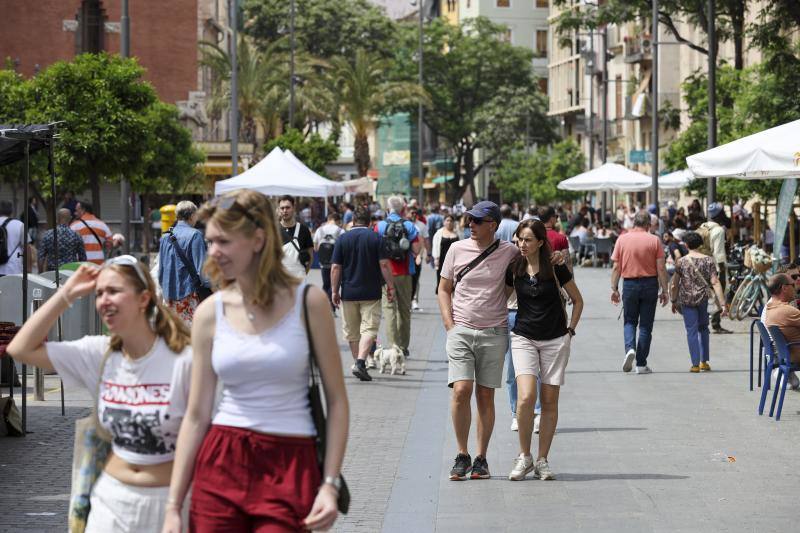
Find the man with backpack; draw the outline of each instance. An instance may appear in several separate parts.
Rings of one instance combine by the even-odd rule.
[[[408,350],[410,339],[412,288],[412,277],[415,271],[415,257],[420,251],[421,247],[418,230],[412,222],[404,219],[405,203],[400,196],[392,196],[387,199],[388,217],[376,224],[375,231],[381,236],[385,257],[389,259],[395,286],[394,301],[390,301],[385,286],[383,292],[382,305],[386,323],[387,340],[389,345],[396,345],[404,351],[405,357],[409,356]]]
[[[0,276],[16,274],[22,274],[23,265],[22,256],[25,244],[24,233],[24,226],[23,222],[12,218],[13,206],[10,201],[4,200],[0,202]]]
[[[331,297],[331,265],[335,243],[344,231],[339,224],[339,216],[337,212],[332,212],[328,215],[326,223],[317,228],[313,238],[314,248],[317,253],[321,270],[323,289],[328,297],[335,315],[336,306],[333,303]]]
[[[283,244],[283,264],[290,273],[300,279],[305,279],[311,265],[314,247],[313,239],[309,228],[295,218],[295,199],[289,195],[284,195],[279,199],[278,210],[279,226]]]
[[[726,287],[726,227],[729,223],[721,203],[713,202],[708,207],[709,220],[699,226],[697,233],[703,238],[703,244],[698,251],[713,258],[717,266],[718,275],[724,294]],[[712,332],[716,334],[728,334],[733,333],[721,326],[721,309],[717,308],[711,316]]]

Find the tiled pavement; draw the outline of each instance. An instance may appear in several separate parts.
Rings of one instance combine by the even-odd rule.
[[[344,471],[354,496],[350,514],[337,522],[336,531],[391,532],[466,531],[773,531],[790,529],[796,518],[794,446],[800,436],[800,393],[788,394],[781,423],[755,414],[758,393],[747,391],[747,334],[712,337],[712,373],[690,376],[682,323],[663,309],[658,312],[651,361],[655,373],[647,377],[621,373],[622,338],[618,310],[608,303],[608,270],[578,269],[578,282],[588,303],[574,343],[566,384],[562,391],[559,427],[550,457],[558,481],[511,483],[504,479],[517,452],[516,435],[507,429],[510,421],[504,389],[496,394],[497,422],[488,455],[493,479],[456,483],[445,480],[456,450],[449,419],[444,336],[432,290],[432,272],[426,269],[422,282],[424,312],[414,314],[411,350],[407,376],[375,376],[373,383],[361,383],[349,375],[350,357],[344,343],[340,343],[351,406],[350,437]],[[62,419],[54,391],[45,405],[31,404],[29,428],[34,432],[25,439],[0,439],[0,479],[3,507],[0,511],[0,531],[63,531],[69,483],[73,421],[87,412],[87,395],[69,389],[67,417]],[[727,324],[742,333],[746,324]]]

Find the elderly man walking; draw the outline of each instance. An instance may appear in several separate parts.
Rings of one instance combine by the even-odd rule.
[[[201,277],[200,273],[206,258],[206,248],[202,233],[195,228],[197,207],[192,201],[180,201],[176,207],[176,224],[161,237],[159,251],[159,281],[166,304],[174,310],[186,324],[191,325],[194,313],[201,300],[210,294],[209,282]]]
[[[438,294],[440,310],[447,334],[446,349],[449,369],[448,384],[453,390],[451,401],[451,414],[457,441],[458,451],[450,476],[450,480],[464,480],[470,472],[472,479],[486,479],[490,477],[486,453],[495,422],[494,390],[501,387],[504,360],[508,345],[508,327],[507,294],[505,288],[505,275],[507,267],[520,253],[513,244],[494,238],[501,216],[499,207],[493,202],[481,201],[467,212],[472,237],[452,244],[443,262]],[[478,440],[477,455],[472,463],[467,446],[472,417],[471,399],[474,388],[478,412],[477,436]]]
[[[385,254],[390,261],[395,290],[393,302],[389,297],[385,286],[383,292],[382,305],[386,323],[387,343],[400,347],[408,358],[409,351],[411,319],[412,277],[415,271],[415,257],[420,251],[421,245],[417,228],[412,222],[404,219],[405,203],[400,196],[392,196],[387,199],[388,218],[377,224],[375,230],[382,238],[382,244]]]
[[[622,300],[624,311],[624,342],[626,351],[622,368],[624,372],[630,372],[635,358],[637,374],[648,374],[653,371],[647,364],[656,309],[658,300],[664,306],[668,301],[668,284],[663,247],[659,238],[649,233],[651,219],[649,211],[639,210],[634,217],[634,227],[618,239],[612,256],[613,266],[611,278],[611,301],[617,306]],[[619,286],[619,278],[623,277],[623,293],[620,299]],[[638,326],[638,343],[636,332]]]

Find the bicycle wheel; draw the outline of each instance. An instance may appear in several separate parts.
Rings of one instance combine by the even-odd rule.
[[[746,293],[749,292],[749,286],[753,283],[753,278],[748,276],[742,282],[734,295],[730,305],[729,312],[730,318],[733,320],[741,320],[742,318],[739,313],[742,301]]]
[[[761,297],[761,291],[757,279],[747,288],[749,289],[742,297],[740,301],[739,311],[738,312],[739,320],[742,320],[750,315],[756,306],[757,302]]]

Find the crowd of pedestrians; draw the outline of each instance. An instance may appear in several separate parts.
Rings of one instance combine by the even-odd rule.
[[[95,398],[98,432],[111,443],[111,454],[92,490],[86,531],[182,531],[327,529],[334,525],[345,489],[340,474],[347,441],[349,410],[333,316],[339,313],[352,358],[351,373],[362,382],[374,381],[368,370],[384,365],[383,357],[410,358],[412,314],[420,311],[420,278],[428,267],[436,274],[436,298],[445,332],[451,418],[457,449],[449,480],[491,478],[487,452],[496,421],[494,391],[506,384],[513,431],[518,431],[519,449],[507,478],[556,479],[549,458],[558,422],[558,402],[584,306],[573,265],[611,264],[611,302],[623,305],[624,372],[652,373],[648,359],[658,303],[683,314],[692,372],[710,371],[709,332],[725,332],[714,315],[728,312],[724,290],[729,233],[724,208],[712,203],[705,218],[692,206],[689,217],[670,204],[666,210],[627,208],[604,214],[588,206],[530,208],[481,201],[469,208],[420,205],[396,195],[377,203],[331,205],[324,223],[315,222],[313,209],[286,195],[275,203],[254,191],[237,191],[198,206],[188,200],[177,203],[175,225],[162,235],[154,274],[131,255],[113,256],[111,231],[86,202],[69,198],[58,214],[58,225],[38,236],[40,270],[75,261],[88,261],[26,322],[7,350],[18,361],[57,372],[67,384],[85,387]],[[55,321],[79,298],[94,292],[96,309],[110,334],[65,342],[42,342]],[[771,281],[766,320],[800,339],[798,318],[784,305],[796,299],[796,277],[780,275]],[[8,204],[0,201],[0,224],[5,229],[7,263],[27,241]],[[310,380],[319,371],[328,420],[320,427]],[[322,290],[307,284],[306,277],[316,260],[322,272]],[[473,396],[476,403],[476,448],[469,450]],[[608,257],[597,257],[596,239],[609,239]],[[708,297],[716,301],[715,313],[708,313]],[[539,433],[538,448],[533,454],[533,435]]]

